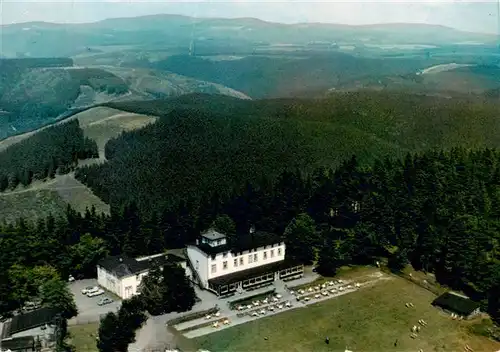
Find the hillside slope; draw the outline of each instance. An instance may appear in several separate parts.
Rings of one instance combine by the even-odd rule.
[[[203,58],[187,56],[174,56],[149,64],[154,69],[170,71],[186,76],[218,83],[243,92],[254,98],[270,98],[303,95],[309,92],[317,92],[369,77],[374,80],[380,79],[386,76],[412,74],[425,67],[428,63],[415,59],[401,59],[363,58],[341,53],[317,54],[301,57],[279,57],[249,56],[236,60],[210,60]]]
[[[462,145],[470,147],[500,147],[497,135],[500,130],[499,107],[492,102],[468,99],[447,99],[435,97],[361,92],[355,93],[337,94],[325,100],[279,100],[245,101],[223,97],[196,95],[182,97],[176,100],[136,103],[109,103],[114,108],[162,116],[159,122],[142,130],[125,134],[106,144],[107,163],[78,170],[76,177],[91,187],[96,194],[113,207],[135,200],[145,212],[165,207],[182,200],[188,200],[212,193],[228,194],[235,188],[243,187],[245,182],[258,183],[265,179],[272,180],[284,169],[307,171],[319,166],[334,167],[353,154],[363,163],[388,156],[402,156],[409,151],[420,151],[432,148],[449,148]]]
[[[346,83],[330,89],[330,91],[365,89],[385,90],[398,91],[404,90],[409,92],[425,94],[436,94],[446,96],[455,96],[475,94],[479,95],[500,89],[500,66],[493,65],[459,64],[453,63],[427,67],[421,71],[414,74],[385,76],[380,78],[373,77],[369,77]]]
[[[0,208],[4,210],[0,214],[0,221],[14,222],[20,217],[34,219],[51,214],[55,216],[63,216],[68,204],[78,212],[84,212],[86,208],[94,207],[98,213],[109,213],[110,207],[99,198],[86,186],[75,179],[73,172],[65,175],[56,175],[53,179],[46,181],[35,181],[27,187],[20,186],[13,190],[8,190],[0,193]],[[90,165],[104,161],[104,146],[109,139],[117,137],[124,131],[129,131],[143,127],[155,121],[157,117],[126,112],[106,107],[96,107],[76,114],[59,124],[65,123],[77,119],[85,137],[90,138],[96,141],[100,159],[79,160],[79,166]],[[36,134],[36,132],[31,132],[8,138],[0,142],[0,153],[9,146],[20,142]]]
[[[220,85],[184,77],[178,75],[150,70],[127,68],[87,67],[74,67],[71,59],[21,59],[19,60],[0,60],[0,130],[0,140],[9,136],[36,129],[61,119],[83,108],[110,101],[139,100],[170,97],[195,92],[225,94],[241,98],[248,99],[244,94]]]

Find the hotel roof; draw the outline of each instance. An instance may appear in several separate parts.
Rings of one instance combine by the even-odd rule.
[[[280,243],[284,241],[282,237],[272,233],[264,232],[254,232],[254,233],[235,235],[229,236],[226,244],[215,246],[211,246],[206,243],[200,243],[196,245],[199,248],[205,253],[211,255],[216,255],[216,254],[230,251],[236,253]]]

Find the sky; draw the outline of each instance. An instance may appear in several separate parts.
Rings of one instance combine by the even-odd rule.
[[[391,0],[381,1],[366,0],[362,1],[353,0],[349,1],[327,0],[311,2],[291,0],[234,0],[220,1],[206,0],[200,1],[182,0],[178,1],[162,0],[151,1],[141,0],[132,1],[128,0],[58,0],[52,1],[30,0],[0,0],[0,24],[5,24],[35,21],[66,23],[94,22],[108,18],[127,17],[156,14],[179,14],[200,17],[221,17],[225,18],[246,17],[253,17],[268,21],[288,23],[309,22],[337,23],[354,25],[365,24],[392,23],[422,23],[443,25],[467,31],[491,33],[498,33],[497,8],[497,0],[467,1],[454,0],[414,1]]]

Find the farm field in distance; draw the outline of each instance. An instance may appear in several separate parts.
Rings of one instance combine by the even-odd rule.
[[[470,326],[478,321],[462,321],[452,320],[449,315],[433,307],[431,303],[436,295],[400,277],[394,277],[389,281],[384,281],[358,291],[318,303],[240,325],[194,339],[201,348],[213,351],[341,351],[347,349],[357,352],[414,351],[421,349],[426,352],[463,351],[466,343],[475,351],[496,351],[500,349],[500,343],[470,333]],[[410,330],[413,325],[418,325],[419,318],[425,320],[429,326],[423,327],[416,340],[410,337]],[[413,302],[415,308],[406,308],[405,302]],[[327,335],[330,339],[329,346],[324,342]],[[393,346],[397,339],[398,345]]]

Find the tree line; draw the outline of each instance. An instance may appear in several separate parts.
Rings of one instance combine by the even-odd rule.
[[[179,248],[189,242],[221,216],[229,217],[234,223],[234,233],[246,235],[252,225],[261,230],[283,235],[288,244],[287,254],[309,264],[318,259],[319,269],[326,274],[333,274],[340,265],[370,263],[384,256],[395,271],[410,262],[415,268],[435,273],[441,283],[463,290],[484,306],[497,321],[500,317],[500,302],[497,293],[500,286],[500,261],[498,249],[500,218],[500,153],[492,149],[469,150],[458,148],[447,151],[429,151],[417,154],[409,154],[403,159],[380,159],[370,166],[361,165],[354,156],[334,170],[321,168],[307,174],[296,171],[285,171],[275,181],[263,179],[260,184],[247,183],[243,189],[222,197],[216,192],[191,201],[181,201],[176,205],[144,215],[133,202],[121,209],[112,208],[109,216],[100,215],[90,210],[82,217],[68,209],[67,220],[55,226],[49,221],[39,224],[41,230],[31,230],[25,223],[7,228],[7,242],[2,242],[3,265],[12,265],[12,258],[28,258],[27,263],[47,263],[66,273],[75,271],[80,275],[95,276],[95,262],[100,255],[125,253],[134,256],[157,253],[159,248]]]
[[[22,312],[26,302],[40,302],[42,306],[55,308],[59,312],[55,323],[57,331],[56,345],[58,351],[68,351],[73,347],[67,344],[67,321],[78,314],[74,299],[67,285],[67,279],[70,274],[80,279],[96,277],[96,266],[98,261],[108,255],[112,250],[114,254],[123,253],[122,246],[114,247],[118,243],[125,241],[124,236],[113,239],[114,235],[121,233],[128,225],[122,223],[132,213],[128,209],[118,216],[111,217],[101,214],[97,214],[94,209],[88,210],[83,216],[68,207],[65,218],[56,218],[49,216],[34,223],[21,219],[15,224],[5,224],[0,227],[0,316],[7,317],[17,310]],[[194,290],[185,276],[185,270],[169,262],[163,270],[156,268],[152,270],[152,274],[144,280],[144,294],[140,299],[126,300],[117,314],[109,313],[101,323],[97,345],[100,351],[126,351],[126,347],[135,340],[135,332],[146,320],[146,312],[157,314],[174,311],[182,312],[191,309],[195,301]],[[157,253],[165,247],[161,244],[149,247],[144,253]],[[147,231],[149,221],[141,224],[141,231]],[[136,253],[128,252],[131,256]]]
[[[27,186],[34,180],[43,180],[54,177],[56,173],[66,173],[73,169],[77,164],[78,159],[95,158],[99,156],[96,142],[84,136],[83,131],[80,127],[77,119],[57,125],[47,128],[20,142],[10,146],[0,153],[0,192],[15,188],[20,184]]]
[[[285,170],[298,170],[309,173],[320,166],[335,168],[354,153],[360,164],[370,166],[373,160],[386,157],[403,158],[407,152],[418,152],[435,148],[447,149],[459,145],[467,145],[473,148],[500,147],[496,121],[499,111],[498,105],[479,99],[452,99],[396,93],[357,92],[335,94],[322,100],[292,99],[250,101],[199,94],[149,102],[109,102],[108,106],[128,111],[161,116],[158,122],[140,130],[126,132],[107,143],[105,151],[107,162],[78,169],[75,176],[111,207],[121,208],[135,202],[140,211],[146,213],[159,212],[182,201],[192,203],[203,195],[217,193],[222,197],[230,196],[235,190],[241,192],[245,183],[260,184],[266,179],[273,181]]]

